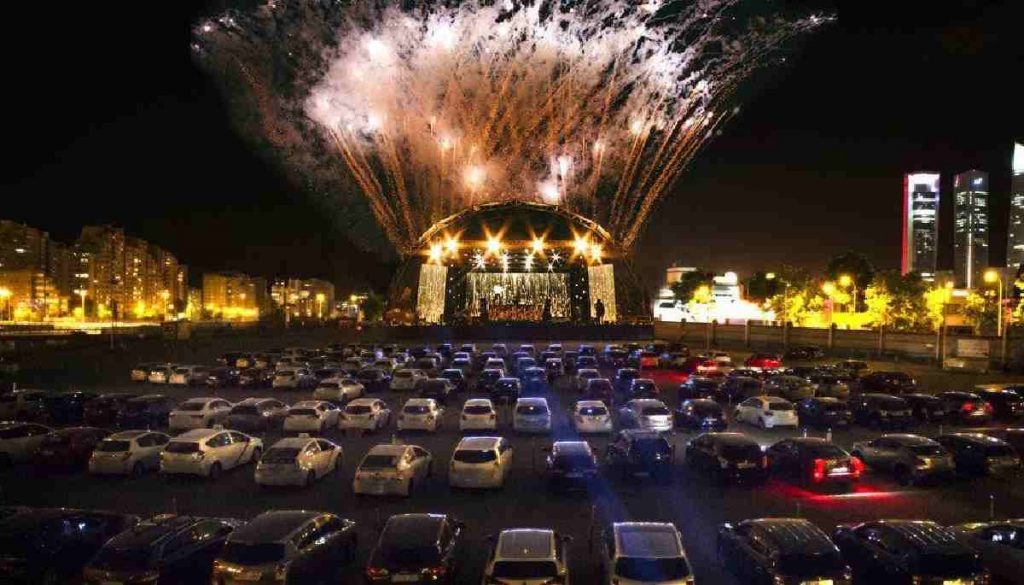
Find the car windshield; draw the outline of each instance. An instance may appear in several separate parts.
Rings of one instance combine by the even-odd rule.
[[[410,371],[404,370],[399,370],[395,375],[396,378],[408,378],[412,377],[412,373]]]
[[[822,402],[821,405],[822,410],[829,412],[837,412],[847,410],[847,406],[843,403],[839,402]]]
[[[92,566],[103,569],[119,571],[144,569],[150,566],[155,559],[155,549],[146,547],[120,549],[104,546],[98,553],[91,562]]]
[[[230,415],[258,415],[259,413],[258,409],[253,405],[242,405],[240,406],[236,406],[231,410]]]
[[[321,382],[318,386],[318,388],[331,389],[337,389],[341,386],[337,383],[331,382]]]
[[[205,402],[195,402],[187,401],[179,406],[178,409],[182,411],[191,411],[191,412],[204,410]]]
[[[270,449],[262,456],[261,461],[265,463],[292,463],[298,455],[300,450],[298,448],[284,447],[276,447]]]
[[[0,429],[0,439],[12,439],[19,438],[27,436],[28,427],[15,427],[13,428]]]
[[[345,411],[347,414],[360,415],[365,414],[369,414],[372,410],[370,406],[366,405],[348,405]]]
[[[542,415],[548,413],[547,407],[542,405],[519,405],[516,409],[517,414],[528,415]]]
[[[467,414],[475,415],[488,414],[492,413],[492,410],[490,406],[482,405],[468,405],[470,406],[465,406],[463,412]]]
[[[289,414],[292,415],[306,416],[311,415],[316,415],[316,410],[312,408],[293,408],[289,410]]]
[[[778,564],[781,573],[788,576],[805,577],[820,577],[842,572],[845,567],[842,557],[837,553],[827,553],[823,554],[790,554],[780,556]]]
[[[1006,457],[1015,456],[1014,450],[1008,445],[992,445],[985,448],[985,455],[988,457]]]
[[[229,541],[220,552],[219,558],[230,563],[245,565],[259,565],[272,563],[283,559],[285,555],[285,546],[281,543],[242,543]]]
[[[178,368],[174,370],[175,375],[176,374],[187,374],[191,371],[190,370],[185,368]]]
[[[941,456],[945,454],[945,450],[939,445],[930,445],[926,444],[924,445],[914,445],[908,447],[909,451],[915,455],[920,456]]]
[[[755,444],[749,445],[737,445],[726,444],[718,446],[718,453],[727,459],[734,460],[760,460],[763,455],[759,445]]]
[[[591,469],[595,468],[595,463],[594,458],[583,453],[568,453],[570,454],[559,453],[555,461],[555,465],[562,469]]]
[[[847,456],[845,452],[837,446],[830,444],[816,444],[808,446],[807,451],[809,454],[815,457],[826,458],[838,458]]]
[[[95,447],[95,451],[104,452],[122,452],[130,450],[130,442],[123,440],[103,440]]]
[[[398,457],[393,455],[376,455],[370,454],[365,457],[362,462],[360,467],[363,469],[394,469],[396,466],[398,461]]]
[[[619,577],[635,581],[654,582],[673,581],[683,579],[690,575],[690,569],[685,559],[680,557],[672,558],[651,558],[621,557],[615,563],[615,574]]]
[[[794,409],[793,405],[789,403],[779,402],[770,402],[768,405],[768,409],[772,411],[791,411]]]
[[[182,441],[170,441],[165,448],[165,451],[171,453],[180,453],[184,454],[191,453],[195,453],[200,451],[199,443]]]
[[[579,409],[579,414],[585,416],[600,416],[607,415],[608,411],[605,407],[601,406],[586,406]]]
[[[886,399],[879,401],[878,406],[881,410],[902,410],[907,408],[906,404],[903,400],[897,399]]]
[[[434,392],[444,392],[448,385],[443,381],[439,380],[428,380],[424,382],[421,387],[423,391]]]
[[[557,565],[552,561],[496,561],[493,566],[492,575],[494,578],[511,580],[526,580],[545,579],[557,577],[558,573]]]
[[[458,462],[474,464],[490,462],[497,459],[496,453],[492,450],[484,450],[458,449],[453,455],[453,460]]]
[[[275,374],[279,377],[289,377],[294,376],[295,372],[292,370],[280,370]]]
[[[720,414],[722,412],[722,408],[717,403],[697,403],[692,405],[694,413],[700,415],[707,416]]]
[[[641,414],[644,416],[655,416],[666,415],[671,414],[667,407],[663,406],[647,406],[642,408]]]
[[[430,412],[430,408],[425,405],[408,405],[404,407],[403,412],[409,414],[426,414]]]

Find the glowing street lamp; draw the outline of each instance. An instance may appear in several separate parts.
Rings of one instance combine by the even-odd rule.
[[[600,262],[602,258],[602,246],[598,244],[592,245],[590,250],[591,256],[592,261],[596,262]]]
[[[822,284],[822,290],[827,296],[831,297],[836,291],[835,284],[831,282],[826,282]]]
[[[326,295],[322,292],[315,295],[315,299],[317,303],[317,309],[318,315],[321,320],[324,318],[323,309],[324,303],[326,299]]]
[[[839,277],[839,283],[843,288],[849,287],[852,283],[852,279],[848,274],[844,274]]]
[[[578,255],[585,255],[588,250],[590,246],[586,235],[582,236],[576,236],[574,244],[575,253]]]
[[[998,298],[997,329],[998,336],[1003,336],[1003,280],[998,270],[990,269],[983,274],[984,281],[989,284],[998,283]]]

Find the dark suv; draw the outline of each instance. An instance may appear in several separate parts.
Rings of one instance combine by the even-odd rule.
[[[988,435],[977,433],[951,433],[937,437],[936,441],[952,453],[956,471],[962,475],[1007,475],[1017,472],[1020,467],[1020,460],[1017,452],[1005,441]]]
[[[384,392],[390,389],[391,376],[382,370],[374,368],[363,368],[358,371],[355,377],[359,383],[363,385],[366,392]]]
[[[374,583],[408,582],[413,583],[453,583],[455,566],[465,525],[444,514],[413,513],[390,516],[386,523],[376,545],[371,553],[365,569],[367,582]]]
[[[673,447],[665,436],[656,432],[631,429],[619,432],[614,441],[607,446],[605,454],[605,462],[610,468],[617,469],[624,478],[639,473],[647,473],[653,478],[665,480],[670,479],[673,456]]]
[[[993,407],[976,394],[968,392],[951,391],[941,393],[937,396],[943,401],[947,415],[949,421],[961,424],[976,425],[984,424],[991,420],[993,413]]]
[[[674,412],[674,426],[686,429],[708,431],[724,431],[728,426],[722,406],[718,403],[709,399],[690,399],[681,403]]]
[[[454,391],[454,386],[450,380],[443,378],[432,378],[421,380],[417,385],[417,396],[421,398],[432,398],[441,404],[447,405],[448,401]]]
[[[831,583],[835,585],[849,585],[853,582],[851,572],[839,550],[820,529],[806,519],[796,518],[767,518],[742,521],[736,525],[726,524],[720,529],[717,540],[718,557],[725,566],[737,576],[739,582],[756,585],[771,585],[785,583]]]
[[[897,520],[886,520],[853,525],[839,525],[833,533],[833,540],[840,549],[859,582],[872,583],[987,583],[987,576],[982,567],[979,556],[968,546],[959,542],[952,531],[931,521]]]
[[[847,403],[831,397],[812,397],[803,400],[796,404],[800,424],[820,428],[833,428],[849,426],[853,418],[852,413]]]
[[[759,444],[751,438],[739,433],[712,433],[701,434],[689,442],[686,448],[686,464],[693,469],[700,469],[712,475],[719,481],[751,481],[755,483],[763,483],[767,477],[767,462]]]
[[[154,516],[109,540],[86,567],[83,574],[83,585],[103,585],[110,583],[209,583],[213,561],[223,547],[226,537],[244,523],[238,520],[169,515]]]
[[[507,378],[501,378],[496,381],[491,389],[490,394],[491,399],[496,403],[504,401],[510,404],[514,404],[521,394],[521,381],[517,378],[505,377]]]
[[[164,395],[144,395],[127,401],[119,411],[117,421],[119,427],[129,429],[162,428],[168,425],[169,414],[176,406],[175,402],[170,398]]]
[[[44,403],[46,411],[45,416],[46,422],[52,424],[76,424],[83,421],[86,405],[96,398],[96,394],[77,391],[54,394],[46,397]]]
[[[913,424],[913,418],[910,406],[906,400],[891,395],[870,393],[851,396],[848,403],[855,422],[862,425],[877,428],[898,428],[905,429]]]
[[[910,405],[913,416],[916,420],[928,422],[945,420],[947,414],[946,405],[942,399],[933,395],[921,393],[910,393],[900,396]]]
[[[597,460],[590,447],[586,441],[558,441],[553,444],[546,461],[549,486],[555,490],[586,489],[598,476],[598,469]]]
[[[998,385],[980,387],[977,393],[982,399],[992,406],[994,417],[1003,420],[1012,420],[1024,417],[1024,386],[1018,385]]]
[[[858,481],[864,469],[863,462],[836,445],[824,439],[808,437],[797,437],[780,441],[769,447],[766,451],[770,471],[772,475],[784,477],[802,486],[813,486],[829,484],[849,488],[853,482]]]
[[[694,399],[710,398],[714,397],[722,381],[706,377],[698,376],[691,376],[678,387],[678,398],[680,402],[685,400]]]
[[[119,393],[110,393],[106,394],[102,394],[85,405],[83,420],[86,425],[101,426],[112,426],[116,423],[119,411],[121,410],[126,402],[139,396],[135,394]]]
[[[859,379],[859,388],[861,392],[872,392],[896,395],[915,392],[917,388],[916,380],[908,374],[902,372],[882,371],[877,371],[866,374]]]
[[[715,397],[718,401],[723,402],[738,403],[750,397],[761,395],[763,392],[763,382],[759,379],[752,377],[736,375],[730,375],[726,379],[718,388]]]

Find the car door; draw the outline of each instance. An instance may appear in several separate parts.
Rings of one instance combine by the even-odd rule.
[[[172,538],[164,545],[160,555],[161,581],[175,583],[198,582],[202,577],[202,544],[203,534],[198,528],[197,524],[184,530]],[[214,554],[209,559],[212,565]]]
[[[220,458],[222,465],[225,470],[235,467],[245,462],[247,453],[248,441],[246,436],[240,433],[232,431],[225,431],[219,441],[223,446],[219,448],[223,454]]]
[[[498,455],[502,471],[502,475],[503,481],[509,474],[511,469],[513,449],[507,439],[503,438],[497,444]]]
[[[140,456],[144,463],[144,465],[153,469],[158,469],[160,462],[160,453],[163,451],[170,439],[169,436],[159,433],[152,433],[144,436],[149,438],[147,446],[143,447]]]
[[[890,468],[894,465],[900,454],[899,445],[897,442],[886,438],[880,438],[868,443],[873,452],[872,456],[874,459],[874,465],[884,469]]]
[[[768,448],[766,453],[768,457],[771,471],[780,476],[784,476],[788,477],[792,475],[794,452],[794,447],[789,441],[783,440],[772,445]]]
[[[425,450],[414,445],[411,449],[411,459],[410,464],[412,465],[417,482],[425,479],[429,472],[430,458],[429,453]]]
[[[319,460],[322,468],[322,473],[325,474],[332,470],[332,463],[340,454],[340,448],[326,440],[321,439],[316,442],[320,450]]]

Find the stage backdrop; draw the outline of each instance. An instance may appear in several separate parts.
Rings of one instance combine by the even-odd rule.
[[[617,310],[615,290],[614,267],[611,263],[588,267],[588,278],[590,290],[590,313],[592,318],[596,318],[595,309],[595,303],[600,299],[605,306],[604,322],[613,323],[617,321]]]
[[[417,301],[417,315],[422,323],[440,323],[444,314],[445,306],[447,267],[440,265],[425,264],[421,265]]]
[[[570,313],[566,273],[492,273],[474,272],[466,275],[467,300],[470,315],[479,316],[481,298],[487,297],[491,320],[532,320],[539,319],[546,299],[550,299],[552,318],[568,318]],[[520,315],[517,317],[506,317],[506,315]]]

